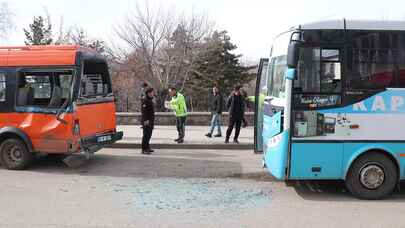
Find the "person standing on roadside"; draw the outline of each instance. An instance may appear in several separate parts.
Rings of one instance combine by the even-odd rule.
[[[184,142],[185,132],[185,125],[187,113],[187,109],[186,105],[185,98],[181,93],[179,93],[175,87],[171,87],[170,89],[169,87],[169,94],[171,97],[170,104],[170,108],[174,111],[176,118],[176,125],[178,133],[178,138],[174,140],[174,141],[178,143],[182,143]]]
[[[211,109],[212,117],[210,129],[208,133],[204,136],[211,138],[215,127],[217,127],[217,134],[213,136],[216,137],[222,137],[221,130],[221,118],[223,103],[223,98],[221,94],[220,93],[219,88],[215,85],[212,90],[213,94],[210,107]]]
[[[142,154],[150,154],[154,152],[150,147],[150,141],[152,134],[154,126],[155,113],[154,110],[154,104],[153,100],[154,96],[154,89],[152,88],[146,88],[145,91],[145,95],[142,99],[141,112],[141,121],[143,129],[142,146]]]
[[[147,87],[148,89],[148,84],[146,82],[142,82],[140,91],[140,95],[139,97],[141,100],[141,104],[142,106],[142,101],[146,96],[146,92],[145,94]],[[140,127],[142,130],[143,126],[142,123]]]
[[[146,95],[146,89],[148,89],[148,84],[146,82],[142,82],[141,86],[141,90],[140,97],[142,100]]]
[[[245,107],[245,102],[241,94],[241,86],[235,86],[234,90],[231,94],[227,101],[227,102],[226,106],[229,112],[229,123],[226,135],[225,143],[229,143],[229,139],[234,127],[235,127],[235,133],[233,142],[235,143],[239,143],[238,139],[240,131],[242,120],[244,115]]]
[[[247,92],[243,89],[241,89],[241,95],[242,95],[245,106],[245,110],[247,108],[249,108],[248,97]],[[248,123],[245,117],[245,113],[243,114],[242,123],[242,127],[245,128],[248,126]]]

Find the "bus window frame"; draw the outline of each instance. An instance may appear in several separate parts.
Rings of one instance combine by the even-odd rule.
[[[77,105],[95,104],[99,103],[114,102],[115,100],[113,92],[112,83],[109,67],[108,63],[105,58],[98,54],[84,52],[80,52],[78,59],[79,70],[76,75],[76,76],[73,100],[76,106]],[[82,90],[82,79],[84,75],[84,69],[86,61],[92,61],[102,63],[104,64],[106,68],[105,71],[108,77],[107,81],[110,87],[110,92],[108,93],[98,95],[88,96],[81,96]]]

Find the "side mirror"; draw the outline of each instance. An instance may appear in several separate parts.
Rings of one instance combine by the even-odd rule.
[[[299,43],[296,41],[291,41],[288,47],[287,60],[287,66],[290,68],[296,68],[298,63],[299,55]]]
[[[293,80],[297,79],[296,78],[296,69],[292,68],[288,68],[286,72],[286,79]]]

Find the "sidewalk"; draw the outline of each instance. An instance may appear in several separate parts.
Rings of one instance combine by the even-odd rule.
[[[222,126],[222,138],[209,138],[205,136],[208,130],[209,126],[186,126],[186,135],[183,144],[179,144],[173,141],[177,136],[177,131],[175,126],[155,126],[151,141],[151,147],[158,149],[174,149],[178,148],[185,149],[253,149],[254,136],[253,127],[242,128],[239,137],[239,144],[232,143],[233,137],[233,133],[231,136],[229,145],[224,143],[225,138],[226,126]],[[140,144],[142,137],[142,130],[139,126],[129,125],[117,125],[117,130],[125,132],[122,140],[110,146],[113,148],[140,148]],[[214,134],[216,134],[215,130]]]

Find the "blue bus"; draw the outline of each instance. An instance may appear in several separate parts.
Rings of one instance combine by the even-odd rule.
[[[274,177],[283,180],[344,180],[347,188],[354,196],[365,199],[380,199],[392,193],[401,180],[405,179],[405,21],[396,21],[329,20],[301,25],[277,36],[272,45],[270,59],[261,59],[256,90],[256,106],[255,150],[263,153],[263,163]]]

